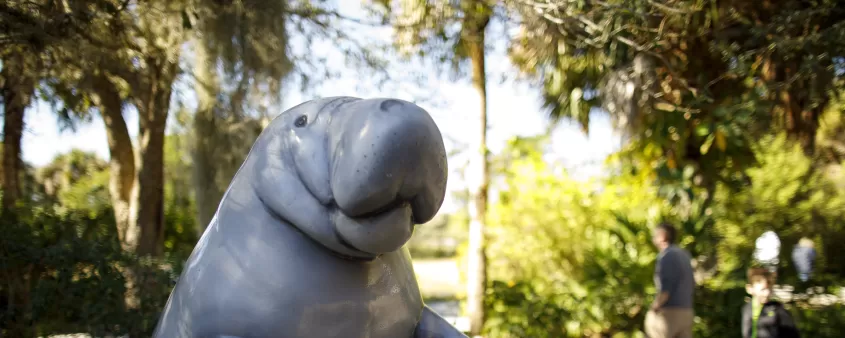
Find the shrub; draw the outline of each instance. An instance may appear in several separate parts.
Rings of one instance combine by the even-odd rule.
[[[8,213],[2,216],[4,235],[0,237],[0,306],[8,311],[0,312],[3,336],[14,337],[44,336],[53,334],[86,332],[94,336],[129,334],[134,337],[149,336],[163,307],[175,276],[161,269],[161,262],[139,259],[126,254],[121,250],[113,230],[113,218],[108,214],[93,215],[87,211],[68,211],[60,213],[47,209],[33,208],[24,212]],[[140,294],[141,307],[132,311],[124,306],[125,280],[122,273],[127,267],[139,272],[139,280],[145,287]]]
[[[694,204],[676,205],[661,194],[647,171],[620,173],[599,186],[577,181],[555,170],[534,150],[512,145],[516,154],[503,169],[505,187],[490,210],[487,247],[489,284],[485,302],[488,320],[484,329],[488,337],[641,337],[645,313],[655,294],[652,277],[656,252],[650,241],[650,226],[662,220],[673,221],[680,229],[679,245],[695,255],[698,276],[706,279],[696,293],[695,337],[734,337],[740,334],[741,309],[747,297],[744,290],[745,270],[750,264],[755,238],[767,229],[775,229],[782,239],[781,270],[792,268],[789,256],[793,243],[805,235],[816,238],[821,256],[814,282],[830,285],[842,284],[842,251],[835,249],[841,245],[845,220],[845,193],[833,188],[829,181],[811,170],[810,162],[797,147],[788,146],[784,138],[765,138],[756,150],[760,161],[759,167],[748,170],[749,184],[734,191],[720,185],[711,205],[698,206],[701,216],[684,209]],[[845,319],[840,306],[815,308],[800,304],[788,304],[806,337],[838,337]],[[781,273],[782,281],[793,282],[795,273]]]

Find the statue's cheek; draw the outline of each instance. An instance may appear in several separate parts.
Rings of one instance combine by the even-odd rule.
[[[269,211],[285,221],[290,223],[319,241],[323,239],[333,239],[335,236],[333,227],[330,226],[328,209],[312,196],[293,168],[280,168],[271,166],[258,170],[259,179],[254,181],[253,189],[255,190],[260,201],[267,207]]]
[[[281,154],[276,156],[263,156],[257,157],[249,170],[252,176],[249,180],[252,189],[259,200],[273,216],[295,227],[317,242],[336,252],[346,256],[361,256],[360,252],[353,251],[340,243],[330,216],[330,209],[318,200],[307,187],[302,177],[307,177],[307,171],[296,168],[293,157],[299,152],[285,146],[280,142],[266,148],[271,154]]]
[[[330,160],[327,155],[326,142],[316,137],[313,132],[305,131],[293,140],[292,148],[296,171],[300,179],[314,197],[323,205],[328,205],[331,201],[333,197],[331,189],[329,174]]]
[[[270,139],[264,146],[268,155],[255,157],[250,164],[251,168],[249,170],[252,177],[248,179],[261,203],[265,205],[270,211],[286,221],[295,224],[310,224],[315,219],[323,218],[328,219],[328,213],[326,209],[310,192],[300,178],[299,172],[293,165],[290,140]]]

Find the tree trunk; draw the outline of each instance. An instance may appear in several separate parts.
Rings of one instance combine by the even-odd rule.
[[[4,107],[3,147],[3,175],[2,186],[3,192],[2,205],[5,210],[14,207],[21,194],[20,180],[23,164],[21,158],[21,142],[24,125],[24,114],[31,101],[35,88],[36,78],[32,75],[35,70],[27,64],[26,59],[21,53],[3,60],[2,79],[3,79],[2,92]]]
[[[200,235],[208,225],[216,212],[219,204],[232,179],[241,165],[255,140],[263,129],[261,121],[243,115],[241,107],[248,98],[248,83],[242,79],[234,93],[222,91],[213,60],[200,45],[196,50],[195,71],[196,84],[195,89],[198,95],[198,107],[194,115],[192,152],[196,207],[198,216],[197,230]],[[228,100],[217,100],[222,93]]]
[[[816,144],[816,136],[819,126],[819,119],[826,105],[821,103],[818,107],[813,107],[808,104],[802,102],[800,89],[793,89],[780,91],[779,99],[784,111],[785,123],[787,133],[798,141],[806,155],[812,158],[815,152]]]
[[[783,124],[788,136],[798,141],[806,155],[811,157],[815,154],[816,138],[819,126],[819,120],[827,105],[827,98],[813,105],[808,88],[813,87],[812,81],[817,81],[816,87],[824,87],[830,80],[822,72],[816,80],[806,79],[787,83],[793,76],[798,66],[784,61],[779,63],[767,57],[763,62],[762,77],[765,82],[780,83],[786,87],[776,91],[772,98],[778,104],[773,111],[782,114]]]
[[[123,101],[114,84],[104,76],[100,75],[93,78],[93,90],[96,94],[98,101],[96,102],[105,125],[110,156],[110,171],[109,190],[116,223],[118,238],[122,249],[127,252],[134,252],[138,246],[137,225],[131,213],[133,203],[132,198],[136,175],[135,166],[135,154],[126,122],[122,114]],[[124,276],[125,286],[124,302],[127,309],[137,309],[140,305],[139,291],[136,282],[136,272],[134,267],[122,267],[121,272]]]
[[[194,116],[194,133],[192,150],[195,194],[197,214],[197,234],[201,235],[212,219],[226,187],[220,187],[216,180],[218,166],[214,160],[214,154],[217,150],[213,141],[218,135],[215,123],[214,109],[218,101],[216,97],[219,91],[219,82],[214,68],[202,46],[198,46],[196,50],[195,73],[196,83],[195,88],[198,98],[198,106]]]
[[[135,158],[134,151],[127,125],[122,113],[123,101],[112,82],[103,76],[99,76],[94,79],[94,89],[98,98],[97,104],[106,127],[107,139],[110,155],[110,173],[109,190],[116,221],[118,237],[124,251],[133,252],[137,246],[137,237],[126,238],[129,233],[138,233],[130,227],[135,226],[131,216],[130,209],[132,193],[135,181]]]
[[[161,254],[164,229],[164,139],[171,94],[171,89],[175,76],[177,64],[163,60],[155,60],[151,57],[148,61],[150,73],[146,82],[147,88],[142,88],[140,98],[136,103],[139,115],[139,143],[138,160],[135,195],[133,199],[133,216],[136,221],[136,234],[127,234],[127,238],[138,235],[138,245],[135,251],[139,256],[157,256]]]
[[[485,247],[486,237],[485,229],[486,219],[488,187],[488,167],[486,142],[487,132],[487,98],[485,60],[485,33],[486,23],[479,28],[475,30],[467,40],[466,45],[472,66],[472,83],[478,94],[479,104],[479,134],[478,147],[474,162],[474,173],[476,181],[471,183],[470,190],[471,195],[468,207],[469,219],[469,228],[467,290],[467,311],[470,321],[470,335],[475,336],[481,334],[484,323],[484,297],[487,280]]]
[[[215,151],[213,139],[215,130],[215,119],[210,111],[198,109],[194,117],[194,146],[192,150],[194,180],[194,189],[197,213],[197,233],[202,234],[214,216],[223,193],[216,181],[217,173],[217,165],[214,160],[213,152]],[[201,99],[198,106],[204,106]]]

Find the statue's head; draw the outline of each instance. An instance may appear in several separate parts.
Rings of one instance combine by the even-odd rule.
[[[414,103],[393,99],[360,99],[348,97],[334,97],[308,101],[286,111],[273,120],[256,142],[243,170],[250,170],[252,187],[268,212],[297,228],[312,239],[339,255],[367,259],[399,249],[410,239],[415,225],[427,222],[437,213],[444,199],[447,177],[447,159],[441,133],[429,114]]]

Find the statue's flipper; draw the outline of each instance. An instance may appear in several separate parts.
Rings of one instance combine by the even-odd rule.
[[[420,320],[415,330],[414,338],[467,338],[467,336],[461,332],[442,317],[436,313],[427,306],[424,306]]]

